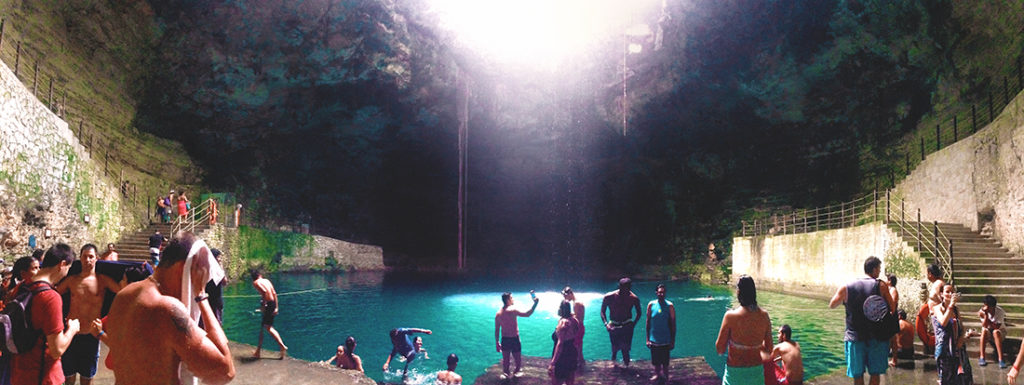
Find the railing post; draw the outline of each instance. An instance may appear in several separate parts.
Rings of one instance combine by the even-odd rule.
[[[877,186],[876,188],[873,192],[873,209],[871,217],[871,221],[873,222],[873,221],[877,220],[878,210],[878,193]]]
[[[988,100],[989,122],[993,121],[994,119],[994,110],[992,94],[991,90],[987,91]]]
[[[925,157],[925,143],[923,135],[921,138],[920,136],[920,147],[921,161],[924,161]]]
[[[745,237],[746,235],[746,222],[745,220],[741,220],[741,237]]]
[[[952,142],[956,142],[959,140],[958,135],[958,118],[956,114],[954,114],[953,119],[953,127],[954,141]]]
[[[916,235],[918,246],[918,250],[919,252],[923,251],[922,239],[921,232],[921,215],[920,208],[918,208],[917,213],[917,226],[916,224],[917,232],[917,237]]]
[[[936,146],[936,151],[940,150],[941,146],[940,128],[940,124],[936,124],[935,128]]]
[[[1022,64],[1022,60],[1024,57],[1018,55],[1017,62],[1018,89],[1024,89],[1024,68],[1024,64]],[[0,38],[2,38],[2,21],[0,21]]]
[[[21,40],[16,43],[16,54],[15,67],[14,72],[15,76],[18,76],[20,67]]]
[[[949,263],[950,275],[950,282],[955,285],[954,278],[954,271],[953,244],[952,240],[948,240]]]
[[[977,122],[976,105],[972,104],[971,108],[972,128],[973,132],[977,133]]]
[[[1004,98],[1004,104],[1008,104],[1010,99],[1010,97],[1008,85],[1008,81],[1006,76],[1003,77]]]
[[[910,166],[909,153],[905,153],[905,175],[908,176],[909,176],[910,172]]]
[[[53,78],[51,77],[49,82],[48,97],[48,103],[51,110],[55,109],[54,108],[53,101]]]
[[[37,89],[38,67],[38,61],[37,59],[33,66],[33,72],[34,70],[33,77],[32,88],[33,96],[37,96]]]
[[[939,255],[941,250],[941,244],[939,240],[939,236],[937,224],[937,221],[933,221],[933,235],[935,251],[933,252],[937,255],[936,256],[937,259]]]
[[[886,199],[885,218],[887,223],[892,221],[891,220],[891,207],[890,190],[886,190]]]
[[[0,19],[0,48],[2,48],[3,44],[4,27],[5,23],[5,19]],[[1018,74],[1019,72],[1019,65],[1020,63],[1018,59],[1018,61]]]

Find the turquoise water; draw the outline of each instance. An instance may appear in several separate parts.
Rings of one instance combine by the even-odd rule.
[[[433,330],[433,335],[422,335],[430,359],[417,358],[410,366],[410,383],[421,383],[445,367],[445,359],[452,351],[461,357],[458,371],[469,383],[502,357],[494,348],[494,315],[501,304],[500,293],[510,290],[519,307],[529,307],[529,290],[536,290],[540,303],[532,317],[519,319],[519,325],[524,355],[550,357],[553,346],[550,337],[558,319],[556,312],[562,296],[558,293],[566,283],[540,279],[453,278],[374,273],[346,274],[282,274],[269,276],[280,294],[280,313],[275,322],[292,357],[313,361],[328,360],[347,336],[352,335],[359,341],[355,352],[362,357],[366,374],[378,381],[399,381],[402,364],[396,365],[387,374],[380,370],[391,348],[388,331],[396,327],[416,327]],[[758,301],[770,314],[775,328],[786,322],[793,327],[795,339],[802,345],[808,378],[828,372],[844,364],[841,334],[843,327],[843,309],[829,310],[825,301],[761,292]],[[678,335],[673,357],[704,356],[720,376],[724,368],[725,358],[716,354],[714,344],[724,311],[735,305],[733,290],[723,286],[709,286],[685,282],[667,282],[668,299],[676,305]],[[233,283],[226,289],[225,330],[231,340],[256,345],[259,328],[258,298],[249,281]],[[615,282],[568,282],[575,288],[577,300],[586,304],[584,354],[587,360],[610,358],[610,344],[599,315],[601,296],[615,288]],[[632,353],[633,359],[649,360],[650,354],[643,342],[643,323],[642,319],[635,331]],[[654,296],[655,282],[634,282],[633,289],[644,307]],[[268,336],[263,339],[267,357],[276,357],[277,344]]]

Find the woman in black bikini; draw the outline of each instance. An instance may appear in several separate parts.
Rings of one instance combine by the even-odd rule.
[[[552,385],[560,385],[562,384],[573,385],[575,381],[575,374],[577,366],[578,353],[575,342],[580,326],[578,320],[572,316],[571,301],[562,300],[557,314],[561,317],[556,328],[555,333],[557,337],[557,341],[552,359],[550,364],[548,370]]]

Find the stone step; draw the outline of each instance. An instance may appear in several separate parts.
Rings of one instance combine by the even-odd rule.
[[[1016,258],[1008,257],[978,256],[961,256],[955,253],[953,258],[954,270],[961,264],[985,264],[994,265],[999,264],[1016,266],[1024,268],[1024,261]]]
[[[972,278],[989,278],[1012,277],[1022,277],[1022,273],[1019,269],[1001,270],[962,270],[959,265],[956,265],[956,280],[958,284],[961,279]]]
[[[1018,271],[1016,276],[1009,276],[995,277],[983,275],[976,275],[968,276],[957,274],[955,277],[955,282],[957,286],[970,285],[997,285],[1024,286],[1024,277]]]
[[[972,274],[976,271],[994,270],[1009,271],[1022,271],[1022,267],[1018,264],[997,264],[985,263],[963,262],[954,259],[954,268],[957,275],[958,275],[962,272],[966,272],[963,274]]]
[[[963,284],[957,283],[956,289],[964,295],[973,294],[978,294],[982,295],[989,294],[996,296],[1000,296],[1008,294],[1021,294],[1021,286],[1017,285],[985,285]]]

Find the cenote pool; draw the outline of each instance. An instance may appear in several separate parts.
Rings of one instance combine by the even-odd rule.
[[[510,290],[519,306],[529,306],[529,290],[536,290],[541,303],[534,315],[519,321],[524,355],[549,357],[553,346],[550,337],[557,320],[556,310],[561,298],[559,292],[565,284],[573,285],[578,300],[586,304],[584,354],[587,360],[610,358],[610,343],[600,321],[599,311],[602,294],[615,289],[615,282],[562,282],[524,277],[520,279],[464,278],[375,273],[347,273],[343,274],[276,274],[269,276],[280,294],[280,313],[274,324],[290,348],[289,355],[303,360],[316,361],[330,359],[349,334],[358,340],[357,354],[362,357],[366,374],[378,381],[399,381],[401,365],[393,365],[389,373],[382,372],[381,367],[391,349],[388,331],[396,327],[430,328],[435,334],[423,337],[430,359],[417,358],[411,366],[409,382],[422,383],[444,368],[447,355],[455,351],[461,358],[458,371],[470,383],[488,367],[500,361],[501,356],[494,348],[494,314],[501,304],[500,293]],[[843,364],[842,328],[844,324],[842,307],[829,311],[827,302],[761,291],[757,301],[770,313],[774,328],[786,322],[794,328],[794,338],[802,345],[808,378],[827,373]],[[716,354],[714,344],[724,311],[735,305],[734,290],[724,286],[709,286],[686,282],[667,282],[668,298],[677,308],[678,335],[673,357],[704,356],[720,376],[726,359]],[[230,340],[256,345],[259,326],[258,297],[247,279],[225,288],[226,304],[223,325]],[[643,342],[643,324],[642,320],[635,331],[632,353],[634,359],[649,360],[650,354]],[[644,307],[653,298],[656,282],[634,282],[633,289]],[[265,357],[277,357],[276,345],[269,336],[264,339]]]

